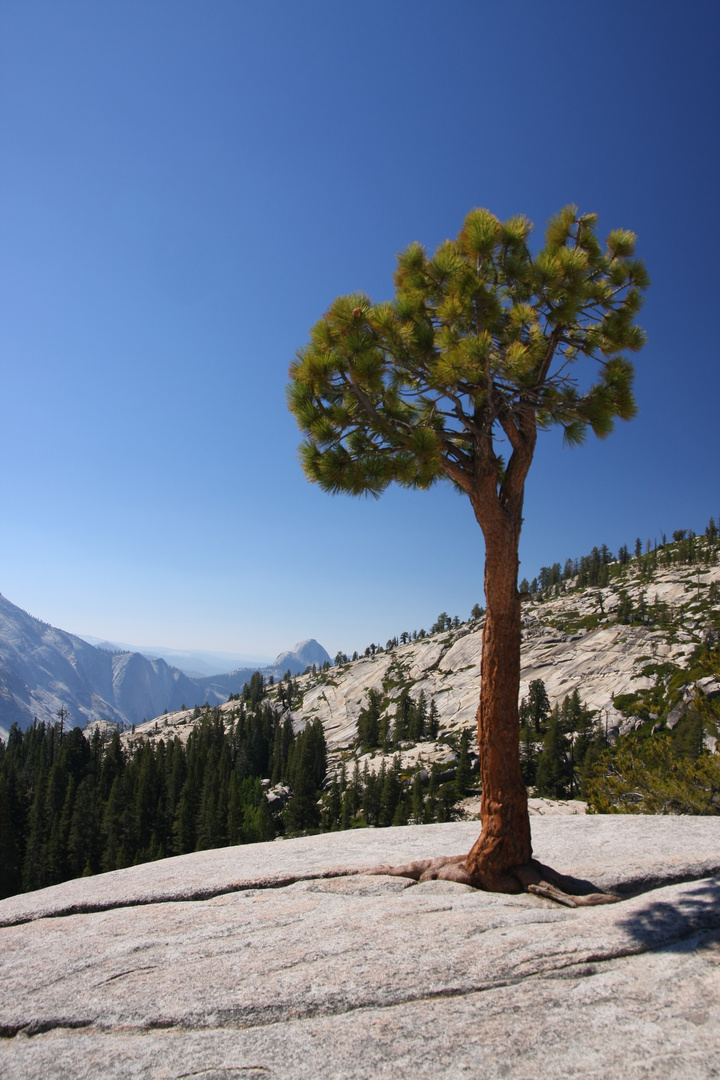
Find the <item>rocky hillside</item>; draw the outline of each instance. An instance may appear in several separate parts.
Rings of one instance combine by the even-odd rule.
[[[696,648],[720,630],[720,570],[713,545],[698,537],[692,564],[680,563],[681,545],[672,543],[658,552],[609,567],[606,586],[579,589],[575,578],[556,586],[557,596],[529,598],[523,603],[522,698],[533,680],[543,679],[552,706],[576,690],[611,738],[627,731],[637,722],[618,708],[628,695],[651,689],[687,667]],[[291,718],[297,731],[316,716],[322,720],[332,764],[356,756],[357,721],[371,691],[378,693],[382,714],[392,721],[403,693],[435,703],[439,717],[438,741],[402,744],[402,767],[438,763],[451,756],[457,735],[465,729],[474,730],[479,695],[482,617],[466,624],[297,679]],[[184,739],[197,719],[190,710],[158,718],[126,736],[129,745],[143,737],[166,738],[176,732]],[[676,716],[696,689],[711,695],[720,691],[720,683],[711,676],[698,680],[690,675],[673,690]],[[368,757],[377,769],[383,756],[379,751]],[[279,703],[279,687],[269,687],[269,697]],[[657,719],[672,726],[673,716],[662,716],[662,706]],[[237,703],[229,702],[220,708],[231,713]]]

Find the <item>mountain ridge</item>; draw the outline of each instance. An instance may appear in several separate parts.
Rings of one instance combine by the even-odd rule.
[[[125,729],[167,711],[176,711],[187,705],[218,704],[241,689],[258,667],[239,668],[227,674],[193,679],[161,658],[150,658],[139,652],[112,652],[91,644],[79,636],[52,626],[31,615],[0,594],[0,723],[5,734],[14,722],[23,729],[32,724],[34,719],[51,724],[56,722],[59,710],[66,709],[68,725],[82,727],[102,719]],[[280,654],[294,674],[313,663],[303,653],[304,646],[311,646],[310,653],[330,659],[324,649],[312,638],[298,644],[293,651]],[[279,677],[285,672],[274,667],[262,668],[266,676]]]
[[[237,653],[226,653],[209,650],[178,649],[166,646],[136,645],[122,641],[114,641],[89,635],[83,634],[78,636],[95,647],[115,653],[120,652],[137,652],[149,659],[163,659],[171,667],[177,668],[190,677],[201,680],[250,666],[265,667],[271,663],[268,657],[245,656]]]

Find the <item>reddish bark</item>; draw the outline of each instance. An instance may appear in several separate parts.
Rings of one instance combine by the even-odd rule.
[[[488,441],[477,445],[478,465],[474,490],[468,492],[485,540],[485,579],[486,612],[482,644],[481,692],[478,713],[478,736],[482,790],[481,805],[482,832],[463,864],[479,886],[494,891],[519,892],[525,884],[512,872],[530,863],[532,852],[527,793],[520,766],[518,701],[520,681],[521,615],[517,584],[519,563],[518,555],[525,481],[532,460],[536,437],[534,417],[526,414],[522,428],[508,423],[505,428],[514,450],[498,492],[498,463]]]
[[[504,527],[486,528],[485,589],[487,606],[482,645],[481,697],[478,712],[478,736],[482,790],[481,807],[482,833],[464,862],[467,869],[483,888],[499,891],[521,891],[522,886],[511,870],[528,864],[532,856],[527,794],[520,767],[518,702],[520,677],[521,612],[517,582],[520,523],[505,523]]]

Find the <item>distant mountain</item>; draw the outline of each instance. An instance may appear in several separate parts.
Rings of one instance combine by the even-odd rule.
[[[82,638],[49,625],[30,615],[0,595],[0,739],[14,722],[24,729],[35,720],[54,723],[61,706],[68,711],[68,725],[84,727],[88,722],[105,719],[126,727],[161,714],[207,702],[213,705],[226,701],[230,694],[240,692],[258,666],[238,668],[227,674],[219,673],[192,678],[162,658],[150,658],[137,651],[117,651],[116,644],[108,643],[108,649],[91,644]],[[260,669],[266,677],[280,678],[289,667],[294,675],[315,663],[319,667],[330,657],[316,641],[310,639],[296,645],[291,652],[280,654],[284,662]]]
[[[177,668],[192,678],[205,679],[210,676],[223,674],[249,666],[252,671],[269,664],[269,659],[265,657],[201,650],[180,650],[165,646],[149,645],[133,645],[126,642],[109,641],[88,635],[79,635],[86,641],[94,646],[114,652],[137,652],[149,659],[163,659],[169,666]]]
[[[162,659],[150,660],[138,653],[111,653],[85,642],[82,638],[51,626],[31,616],[0,595],[0,722],[6,730],[16,721],[23,730],[37,717],[41,721],[54,722],[61,705],[68,711],[68,724],[82,726],[93,720],[108,719],[123,726],[141,722],[146,718],[200,699],[199,686],[178,670],[172,668]]]
[[[267,679],[272,678],[276,681],[280,680],[288,670],[294,675],[302,674],[306,669],[314,664],[319,671],[326,662],[332,662],[328,652],[314,639],[305,639],[295,645],[292,650],[280,653],[273,664],[265,667],[243,667],[229,673],[197,680],[203,692],[202,704],[207,700],[211,705],[216,701],[226,701],[230,695],[241,691],[245,682],[249,681],[255,671],[259,671]]]
[[[314,663],[318,669],[326,662],[332,663],[330,656],[322,646],[314,639],[306,639],[296,644],[292,650],[280,653],[275,660],[273,667],[283,674],[289,669],[293,675],[303,673],[307,667],[311,667]]]

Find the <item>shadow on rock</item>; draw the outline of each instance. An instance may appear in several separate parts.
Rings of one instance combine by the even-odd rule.
[[[621,920],[619,924],[637,943],[649,949],[676,944],[681,947],[683,940],[701,931],[720,927],[720,877],[700,881],[693,887],[687,887],[675,898],[652,899],[652,894],[648,894],[645,903],[626,918]]]

